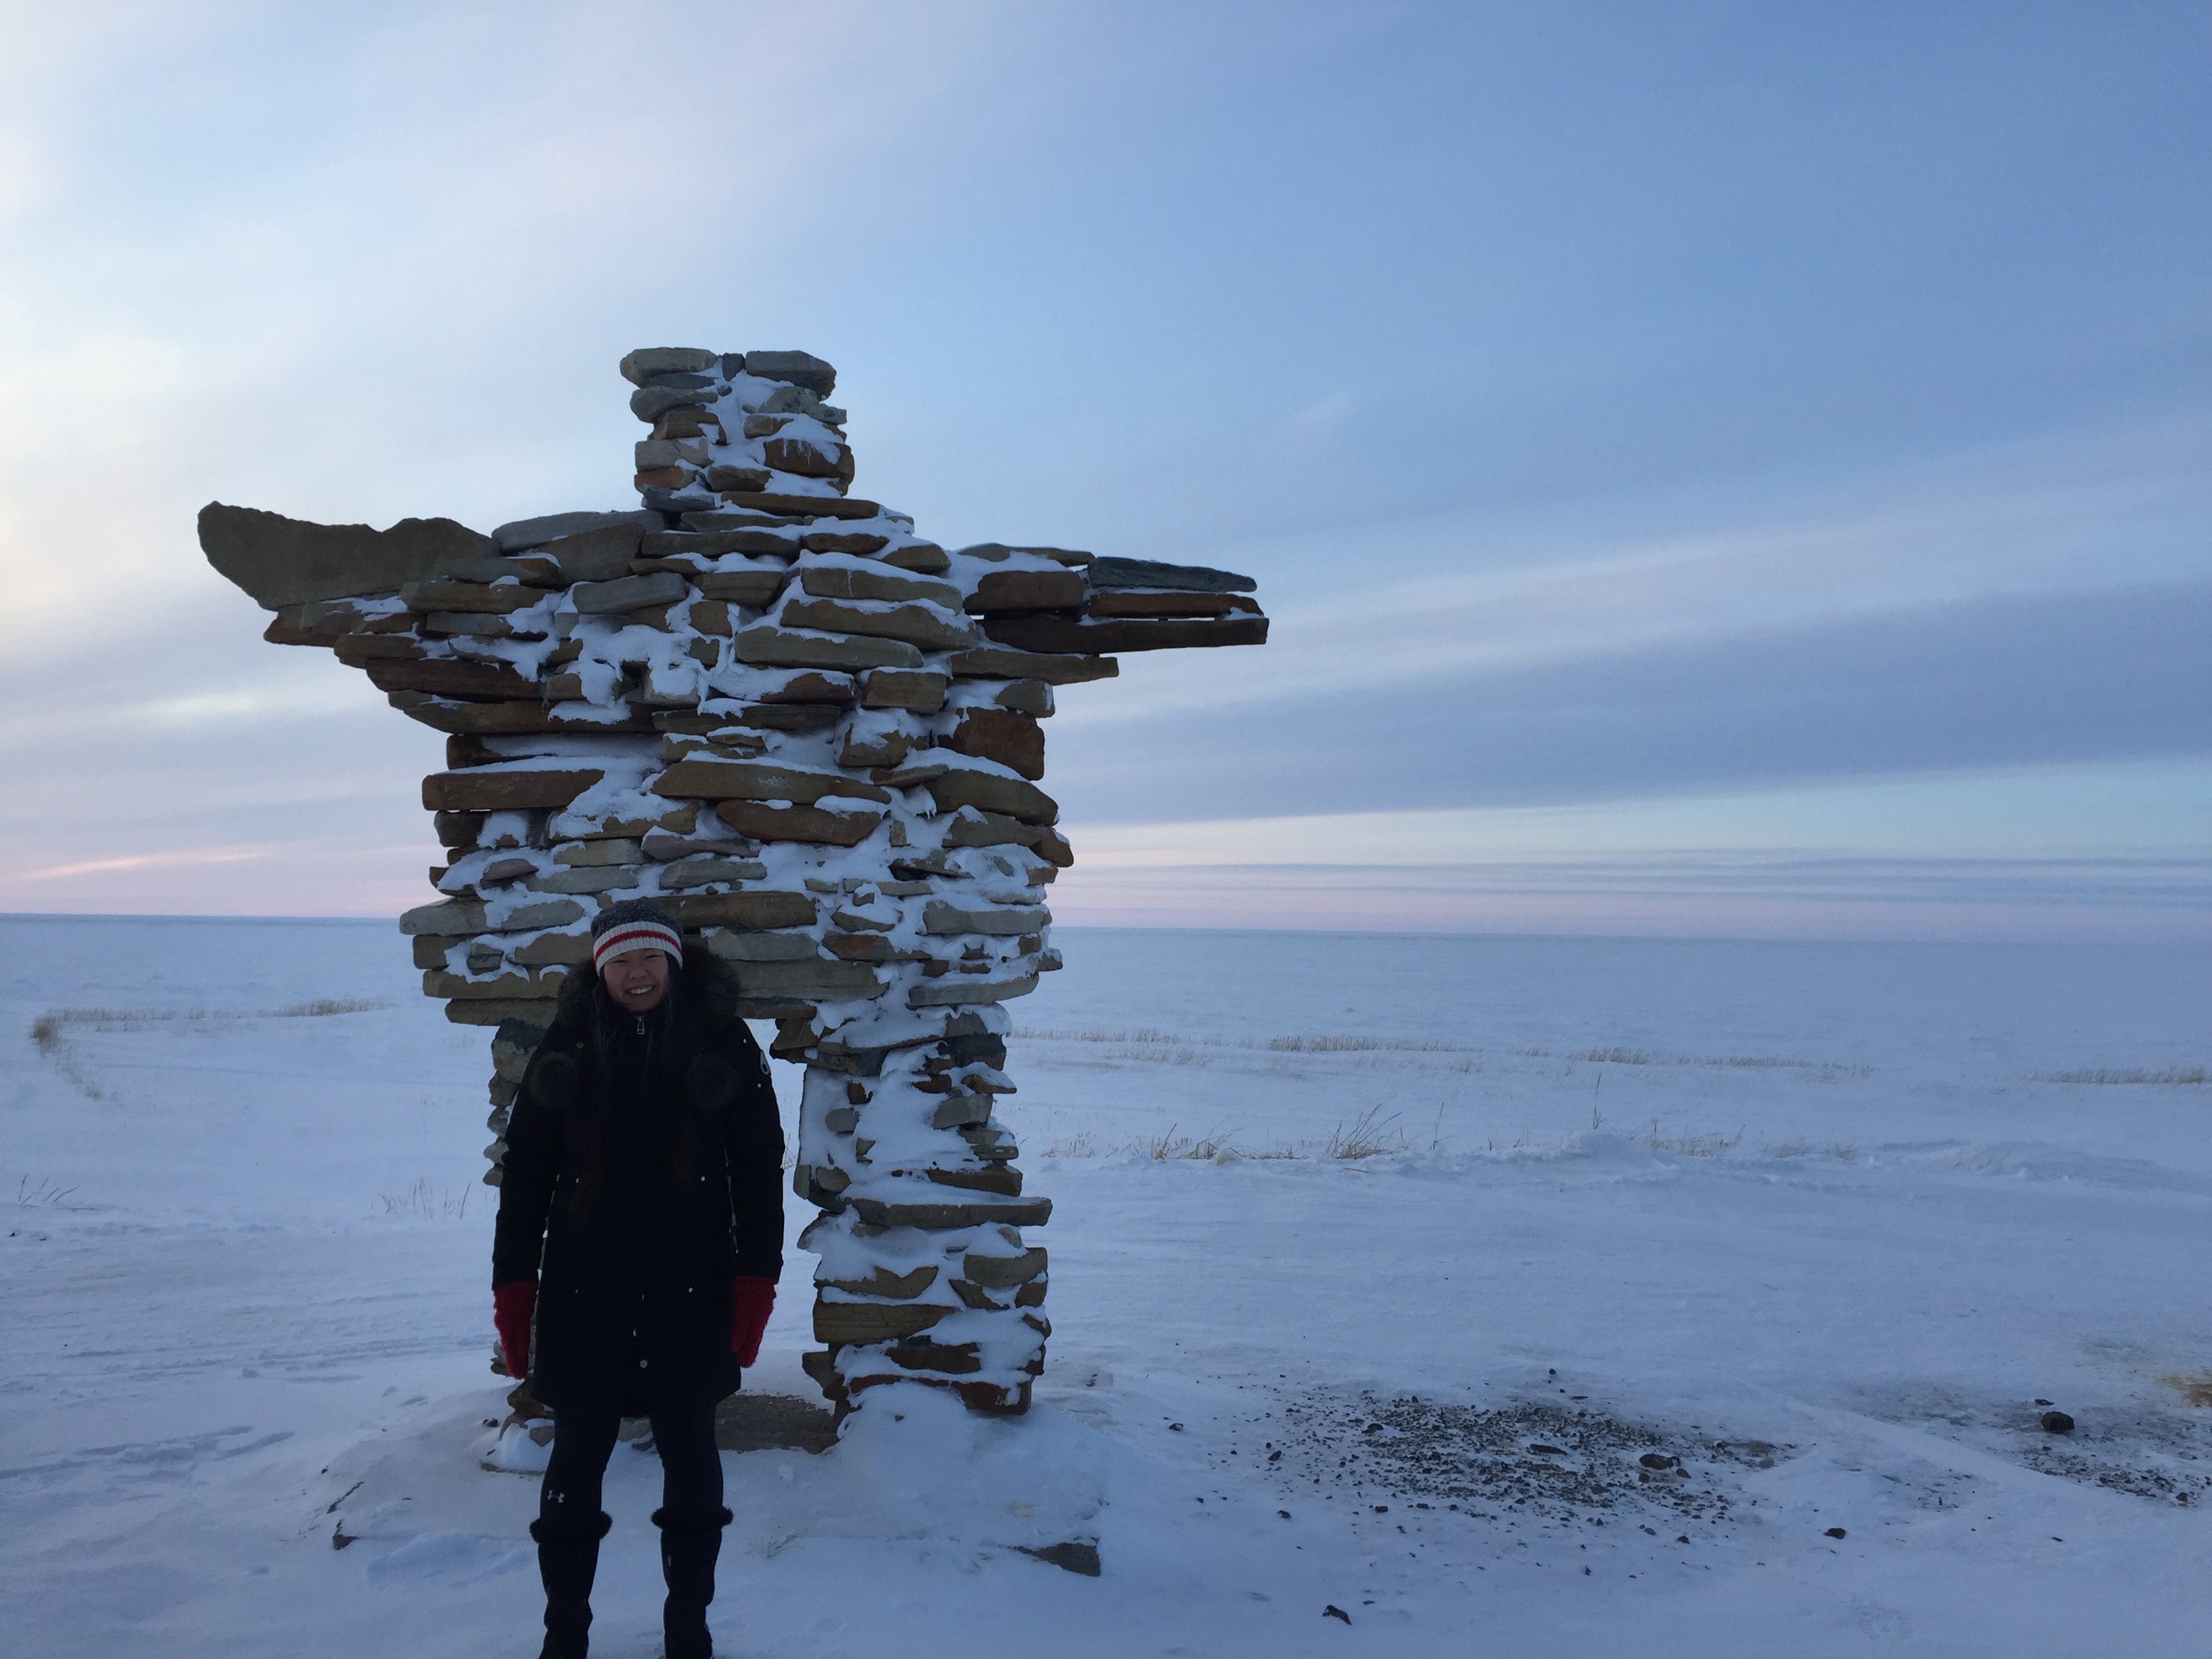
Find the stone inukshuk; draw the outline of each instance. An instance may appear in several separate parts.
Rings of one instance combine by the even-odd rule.
[[[410,716],[447,734],[447,768],[422,786],[448,861],[429,873],[442,898],[403,916],[425,985],[456,1022],[494,1028],[491,1129],[497,1134],[566,972],[586,961],[595,908],[640,894],[664,902],[688,935],[737,967],[745,1016],[777,1022],[773,1054],[805,1066],[793,1186],[822,1211],[800,1239],[818,1258],[811,1372],[842,1411],[894,1379],[949,1386],[978,1410],[1023,1411],[1045,1349],[1046,1255],[1024,1232],[1047,1221],[1050,1200],[1024,1193],[1013,1137],[994,1108],[1006,1093],[1005,1004],[1057,966],[1043,891],[1073,856],[1039,781],[1055,688],[1115,675],[1111,652],[1262,642],[1267,628],[1246,579],[1212,570],[993,543],[950,552],[917,535],[908,517],[845,494],[854,471],[830,365],[804,353],[653,349],[624,358],[632,410],[653,429],[635,451],[641,511],[568,513],[503,526],[487,538],[447,520],[405,520],[380,533],[211,503],[198,525],[210,562],[276,614],[269,641],[330,647]]]

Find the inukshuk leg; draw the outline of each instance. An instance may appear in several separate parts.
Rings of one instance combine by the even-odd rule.
[[[970,1407],[991,1412],[1025,1410],[1050,1328],[1044,1315],[1046,1251],[1027,1246],[1021,1228],[1042,1224],[1051,1212],[1048,1199],[1023,1197],[1014,1139],[993,1111],[995,1097],[1013,1089],[1003,1069],[1005,1013],[994,1006],[945,1021],[943,1036],[890,1048],[817,1043],[806,1073],[798,1176],[801,1193],[826,1209],[801,1237],[817,1255],[814,1334],[827,1347],[806,1357],[807,1368],[842,1410],[868,1389],[902,1379],[952,1387]]]

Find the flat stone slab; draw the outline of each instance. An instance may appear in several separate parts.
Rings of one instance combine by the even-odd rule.
[[[880,504],[866,500],[782,493],[733,491],[722,493],[721,501],[729,506],[761,513],[810,520],[822,518],[872,520],[881,515]],[[711,524],[695,527],[712,528]]]
[[[646,574],[630,574],[607,580],[580,582],[570,590],[577,611],[586,614],[605,615],[677,604],[690,597],[690,587],[683,577],[667,571]]]
[[[817,1340],[827,1343],[859,1344],[883,1341],[918,1334],[956,1311],[953,1307],[935,1304],[867,1302],[817,1302],[812,1310],[812,1330]]]
[[[946,901],[932,899],[926,903],[922,932],[928,935],[951,936],[968,934],[1012,937],[1040,931],[1051,921],[1049,911],[1042,907],[962,906]]]
[[[886,803],[892,799],[887,789],[837,773],[819,772],[769,763],[711,758],[685,758],[671,764],[651,786],[653,793],[669,798],[713,800],[781,801],[811,806],[826,795]]]
[[[1251,577],[1205,567],[1179,565],[1161,562],[1111,557],[1094,558],[1088,565],[1089,585],[1095,589],[1173,590],[1220,593],[1255,592],[1258,582]]]
[[[1087,588],[1080,573],[1063,569],[1051,572],[1015,571],[988,573],[980,579],[974,594],[964,601],[965,610],[972,614],[1081,608],[1086,601]]]
[[[796,350],[755,350],[744,353],[744,372],[757,378],[800,386],[823,398],[833,394],[836,372],[830,363],[811,354]]]
[[[506,553],[539,545],[591,530],[635,525],[641,534],[646,528],[659,529],[658,517],[639,510],[623,511],[580,511],[544,515],[501,525],[492,532],[491,544],[498,552]]]
[[[1011,979],[994,980],[952,975],[909,986],[906,1002],[909,1008],[957,1006],[1003,1001],[1033,993],[1038,983],[1037,975],[1034,973]]]
[[[905,641],[925,651],[965,650],[981,643],[966,623],[953,623],[924,604],[894,605],[884,610],[872,610],[831,599],[787,599],[778,617],[785,627]],[[815,573],[808,572],[803,580],[810,582]]]
[[[787,630],[764,623],[738,629],[733,636],[732,651],[738,660],[755,665],[854,670],[887,667],[916,670],[923,665],[921,650],[904,641],[884,638],[836,638]]]
[[[504,770],[485,768],[432,775],[422,781],[422,806],[428,811],[496,811],[563,808],[605,775],[602,769]]]
[[[376,659],[348,665],[362,666],[374,687],[386,693],[422,693],[435,696],[506,702],[525,700],[539,695],[539,687],[504,662],[481,662],[443,659],[434,660]]]
[[[447,734],[535,734],[552,732],[644,734],[655,731],[649,711],[634,712],[620,720],[605,720],[568,717],[549,709],[538,700],[492,702],[466,702],[435,698],[426,693],[394,693],[392,704],[411,718]]]
[[[721,367],[719,355],[701,348],[641,348],[628,353],[621,361],[617,371],[635,386],[644,386],[653,374],[673,372],[714,374]]]
[[[987,1224],[1003,1224],[1020,1227],[1044,1225],[1048,1220],[1053,1208],[1051,1199],[1041,1196],[988,1201],[980,1198],[975,1202],[893,1202],[864,1197],[850,1200],[851,1207],[868,1224],[882,1226],[910,1226],[943,1230]]]
[[[1021,650],[1048,653],[1098,653],[1259,645],[1267,641],[1269,619],[1262,616],[1231,614],[1212,618],[1088,621],[1056,614],[1036,613],[993,618],[984,630],[994,641]]]
[[[948,664],[955,677],[974,678],[1036,679],[1054,686],[1118,677],[1119,665],[1114,658],[1042,653],[1012,648],[981,647],[953,653]]]
[[[203,551],[211,566],[270,611],[314,601],[397,592],[404,585],[431,580],[483,558],[490,546],[489,538],[449,519],[404,519],[383,532],[365,525],[330,526],[290,519],[274,513],[211,502],[201,509],[197,526]]]
[[[742,836],[763,842],[796,842],[848,848],[865,841],[882,821],[884,813],[871,810],[842,811],[814,805],[783,805],[744,799],[726,799],[715,808],[717,817]]]
[[[921,601],[939,605],[952,611],[959,611],[963,602],[960,591],[955,585],[905,573],[835,566],[807,568],[799,573],[803,592],[817,599],[850,600],[876,600],[902,603]]]

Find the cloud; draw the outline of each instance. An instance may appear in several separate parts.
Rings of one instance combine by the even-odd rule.
[[[1175,708],[1213,710],[1340,687],[1372,687],[1595,659],[1778,629],[1820,627],[1985,597],[2100,590],[2200,574],[2203,526],[2212,511],[2203,460],[2212,427],[2189,421],[1966,456],[1796,492],[1795,499],[1753,505],[1711,499],[1699,505],[1704,524],[1656,534],[1646,526],[1681,514],[1680,506],[1648,499],[1598,501],[1533,521],[1470,510],[1441,518],[1373,516],[1356,530],[1333,524],[1319,535],[1255,535],[1249,545],[1208,548],[1209,562],[1236,564],[1261,578],[1261,597],[1274,620],[1267,649],[1227,656],[1189,653],[1128,658],[1111,696],[1071,696],[1061,728],[1152,718]]]
[[[1828,780],[2202,753],[2203,531],[2212,517],[2201,295],[2203,224],[2184,213],[2206,112],[2179,29],[2039,16],[2005,30],[1841,29],[1793,14],[1753,28],[1653,14],[1593,37],[1535,9],[1284,6],[1259,38],[1240,14],[990,3],[312,8],[98,4],[25,15],[0,71],[0,693],[7,866],[144,908],[398,902],[434,854],[415,790],[438,744],[325,657],[261,645],[259,617],[199,560],[191,520],[211,496],[335,523],[444,513],[480,527],[544,510],[629,504],[630,420],[612,363],[638,343],[805,346],[839,364],[866,493],[917,511],[937,538],[1044,542],[1248,569],[1278,621],[1266,650],[1127,657],[1121,680],[1064,695],[1049,784],[1079,823],[1253,819],[1641,799]],[[132,865],[154,846],[283,849],[254,865]]]
[[[84,861],[23,872],[18,879],[28,882],[44,882],[131,871],[180,868],[247,862],[267,858],[273,849],[267,847],[240,848],[199,848],[186,852],[156,852]]]
[[[1182,823],[1065,824],[1078,860],[1053,888],[1054,915],[1078,924],[1462,932],[1564,932],[1704,935],[2023,939],[2212,939],[2212,760],[1905,776],[1702,796],[1654,797],[1563,805],[1368,811]]]
[[[1225,866],[1547,866],[1659,858],[2065,861],[2089,849],[2127,858],[2189,858],[2212,852],[2212,759],[1897,775],[1859,781],[1553,805],[1347,811],[1283,817],[1136,823],[1066,820],[1084,869]]]
[[[2212,582],[2030,597],[2001,597],[1658,645],[1559,663],[1428,671],[1423,677],[1284,690],[1266,703],[1234,700],[1197,718],[1178,708],[1133,720],[1071,724],[1053,733],[1051,759],[1064,810],[1080,820],[1115,822],[1621,799],[1857,776],[2212,753],[2212,662],[2200,645],[2212,632]]]

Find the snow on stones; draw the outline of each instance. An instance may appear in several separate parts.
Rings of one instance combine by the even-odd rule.
[[[410,716],[447,735],[447,768],[422,786],[447,860],[428,872],[441,896],[401,918],[425,985],[455,1022],[493,1031],[489,1128],[496,1138],[568,972],[587,960],[590,916],[621,898],[656,897],[692,939],[738,969],[744,1016],[776,1022],[773,1054],[806,1067],[794,1187],[823,1211],[803,1240],[819,1256],[811,1374],[843,1413],[888,1382],[936,1384],[984,1412],[1024,1411],[1045,1350],[1046,1255],[1022,1234],[1048,1218],[1050,1200],[1024,1192],[1013,1131],[994,1113],[1006,1076],[1006,1008],[1058,965],[1043,891],[1073,857],[1041,782],[1054,689],[1115,676],[1114,651],[1262,643],[1267,629],[1246,578],[1215,570],[993,542],[948,552],[896,511],[848,495],[855,471],[832,366],[807,354],[648,348],[622,360],[633,413],[650,428],[634,450],[640,510],[556,513],[500,526],[488,538],[446,520],[408,520],[380,533],[210,503],[199,522],[210,562],[272,611],[269,641],[329,647]],[[497,1184],[505,1144],[493,1139],[486,1182]]]

